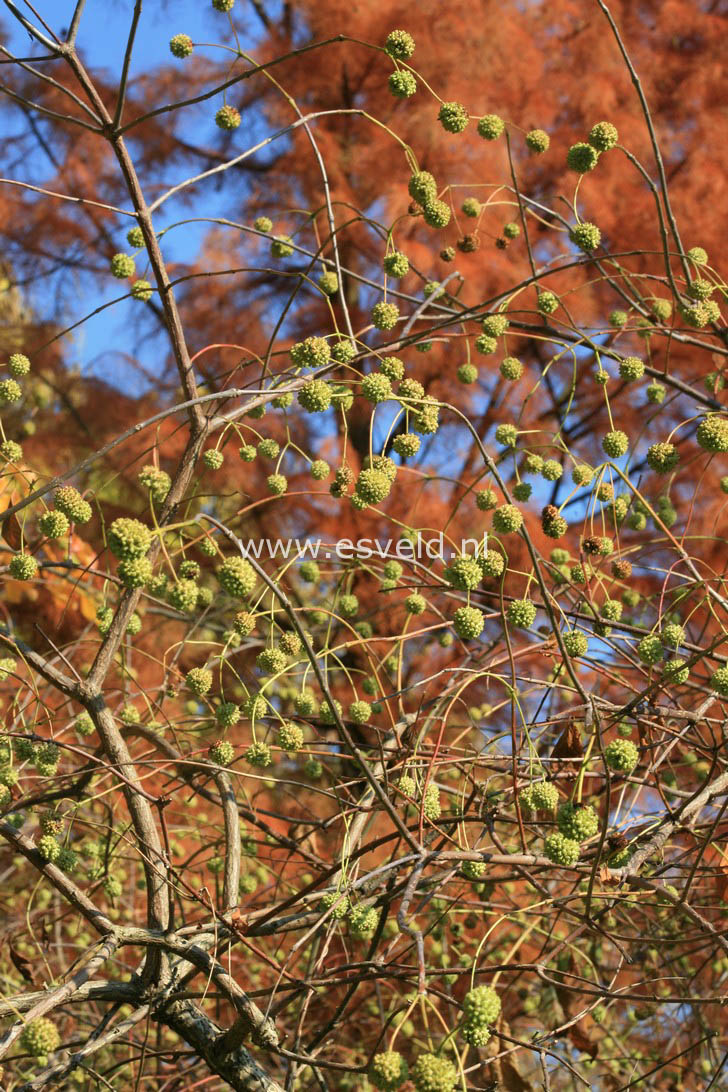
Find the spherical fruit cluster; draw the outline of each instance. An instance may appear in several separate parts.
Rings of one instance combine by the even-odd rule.
[[[406,70],[398,70],[390,74],[388,81],[389,90],[395,97],[404,98],[408,98],[414,95],[417,90],[417,83],[415,78],[411,72]]]
[[[502,335],[507,330],[509,323],[507,316],[501,313],[496,313],[485,317],[482,321],[482,327],[483,333],[491,337],[497,337]]]
[[[711,677],[710,682],[711,688],[723,697],[728,697],[728,666],[723,666],[716,670]]]
[[[674,684],[684,684],[689,678],[690,669],[685,660],[679,657],[675,657],[667,661],[663,666],[662,674],[666,682]]]
[[[422,614],[427,608],[427,600],[420,594],[415,592],[407,596],[404,602],[405,609],[408,613],[416,616]]]
[[[7,379],[0,382],[0,405],[8,405],[20,400],[22,396],[22,390],[19,384],[13,379]]]
[[[411,1072],[411,1076],[415,1086],[416,1092],[452,1092],[458,1080],[458,1074],[454,1066],[448,1059],[429,1053],[418,1056]]]
[[[56,1050],[60,1046],[61,1038],[58,1029],[48,1018],[39,1017],[30,1022],[24,1027],[20,1037],[20,1044],[27,1053],[36,1058],[44,1057]]]
[[[504,358],[500,365],[499,371],[502,377],[510,381],[517,381],[523,376],[524,366],[521,361],[514,357],[509,357]]]
[[[553,505],[546,505],[542,511],[541,518],[542,529],[547,536],[555,540],[564,536],[568,529],[568,524],[565,518],[561,516],[557,508]]]
[[[13,556],[10,561],[8,566],[10,575],[13,579],[24,581],[32,580],[36,575],[38,571],[38,564],[33,556],[25,553],[18,553]]]
[[[393,329],[399,318],[399,307],[395,304],[381,301],[374,305],[371,315],[373,325],[378,329],[385,331]]]
[[[68,519],[62,512],[55,510],[47,510],[39,519],[39,527],[42,533],[50,539],[57,539],[66,535],[69,530],[69,523]]]
[[[543,315],[548,315],[552,314],[558,309],[559,303],[558,297],[551,291],[546,290],[538,292],[537,301],[537,305],[539,312]]]
[[[77,490],[69,486],[58,488],[54,493],[54,504],[72,522],[78,524],[84,524],[92,518],[92,510],[90,504],[81,497]]]
[[[484,139],[490,141],[494,140],[501,136],[505,129],[505,124],[502,118],[494,114],[489,114],[480,118],[477,125],[478,134]]]
[[[325,893],[321,900],[321,910],[326,911],[333,907],[331,917],[336,920],[341,920],[346,917],[350,907],[349,900],[347,896],[338,891],[333,891]]]
[[[559,833],[553,833],[546,837],[544,844],[545,855],[555,863],[564,866],[573,866],[580,857],[580,847],[578,842]]]
[[[570,229],[569,234],[571,240],[574,245],[586,252],[590,252],[594,250],[599,246],[601,239],[601,233],[599,228],[591,222],[581,222]]]
[[[348,916],[349,933],[356,939],[363,940],[371,939],[375,932],[379,921],[379,913],[375,907],[366,907],[361,905],[351,909]]]
[[[490,489],[480,491],[476,492],[476,505],[480,511],[489,511],[494,509],[497,505],[498,497],[494,490]]]
[[[498,343],[495,338],[485,334],[480,334],[475,340],[474,344],[476,351],[482,355],[489,355],[495,352]]]
[[[131,290],[132,297],[143,302],[148,302],[152,296],[152,286],[147,280],[139,279],[133,283]]]
[[[661,640],[657,634],[650,634],[641,639],[636,648],[637,653],[641,661],[652,666],[662,660],[664,652]]]
[[[519,805],[528,812],[543,811],[553,812],[558,804],[559,798],[558,789],[553,783],[545,781],[537,781],[523,789],[519,795]]]
[[[685,641],[685,630],[679,623],[669,623],[662,627],[660,634],[660,641],[664,648],[675,650]]]
[[[453,624],[456,634],[462,639],[476,639],[482,633],[484,626],[484,617],[481,611],[473,607],[464,606],[456,610],[453,619]]]
[[[615,126],[611,122],[604,121],[598,123],[593,126],[588,136],[589,143],[598,151],[602,152],[610,150],[614,148],[618,141],[618,132]]]
[[[171,38],[169,44],[170,51],[176,58],[183,59],[189,56],[193,51],[194,46],[191,38],[187,34],[180,33]]]
[[[262,742],[253,742],[246,751],[244,757],[248,764],[257,768],[265,768],[271,765],[273,760],[271,750],[269,746]]]
[[[471,590],[478,586],[482,577],[481,567],[476,558],[468,555],[462,555],[453,559],[444,571],[445,578],[452,586],[461,590]]]
[[[401,252],[396,251],[388,255],[383,260],[383,267],[386,274],[396,279],[402,279],[409,271],[409,261],[406,255]]]
[[[505,447],[515,447],[517,442],[518,430],[515,425],[508,423],[503,423],[496,428],[495,435],[496,442]]]
[[[507,609],[506,616],[508,621],[511,625],[519,628],[528,629],[533,623],[537,613],[537,608],[530,600],[524,599],[512,600]]]
[[[350,704],[349,709],[349,718],[356,724],[364,724],[368,723],[372,715],[372,708],[370,704],[363,700],[359,700]]]
[[[285,670],[287,663],[287,659],[286,654],[279,649],[270,648],[262,650],[256,657],[256,662],[261,671],[268,674],[278,674]]]
[[[567,164],[570,169],[580,174],[584,174],[589,172],[594,169],[598,161],[599,155],[598,151],[590,144],[582,142],[578,142],[570,147],[567,154]]]
[[[321,379],[311,379],[298,392],[297,399],[300,405],[309,413],[324,412],[330,407],[332,394],[330,385]]]
[[[438,119],[445,130],[450,133],[457,134],[463,132],[467,126],[469,119],[467,111],[463,105],[457,102],[444,102],[441,106],[438,115]]]
[[[562,638],[565,650],[569,656],[576,657],[587,655],[589,641],[586,635],[578,631],[572,631],[564,634]]]
[[[292,721],[286,720],[279,726],[277,737],[277,743],[280,748],[287,753],[292,754],[297,752],[302,748],[304,741],[304,734],[302,729],[299,725]]]
[[[132,256],[122,253],[117,253],[112,258],[110,265],[111,272],[113,276],[119,279],[126,279],[132,276],[135,272],[135,262]]]
[[[230,742],[224,739],[219,739],[210,746],[208,754],[211,761],[216,764],[222,766],[228,766],[232,761],[234,757],[234,748]]]
[[[320,579],[320,571],[319,567],[315,561],[304,561],[301,565],[299,571],[302,580],[307,583],[316,584]]]
[[[408,1067],[406,1061],[398,1051],[387,1051],[374,1055],[368,1073],[369,1079],[375,1088],[383,1092],[395,1092],[408,1078]]]
[[[625,774],[632,773],[639,761],[639,752],[635,744],[628,739],[617,739],[609,743],[605,749],[605,761],[610,768]]]
[[[629,441],[627,436],[622,430],[613,430],[606,434],[602,441],[602,447],[605,453],[611,458],[619,458],[625,455],[628,449]]]
[[[520,530],[523,524],[523,516],[519,509],[513,505],[505,504],[497,508],[493,514],[493,527],[496,532],[504,534],[507,533],[515,533]]]
[[[393,448],[397,454],[404,458],[416,455],[419,450],[421,442],[418,436],[412,433],[405,433],[395,437],[393,444]]]
[[[390,32],[386,38],[384,47],[387,53],[392,57],[398,60],[407,60],[412,56],[415,50],[415,44],[414,40],[410,34],[403,30],[398,29]]]
[[[31,369],[31,364],[29,358],[25,355],[21,353],[14,353],[10,355],[8,362],[8,369],[11,375],[17,378],[23,377],[29,373]]]
[[[229,105],[225,105],[217,111],[215,118],[215,122],[218,127],[224,130],[229,131],[237,129],[241,123],[241,115],[237,109]]]
[[[464,877],[472,881],[476,881],[482,878],[486,871],[486,866],[485,862],[480,860],[476,861],[469,860],[462,863],[462,873]]]
[[[474,218],[479,215],[481,207],[480,203],[476,198],[468,197],[463,202],[461,208],[462,213],[470,218]]]
[[[125,560],[141,557],[147,553],[150,547],[152,539],[152,533],[150,529],[138,520],[130,518],[120,518],[113,521],[108,531],[108,545],[112,553],[118,558]]]
[[[473,384],[478,378],[478,371],[477,367],[471,364],[466,363],[461,365],[457,369],[457,377],[459,381],[465,385]]]
[[[22,460],[23,452],[21,445],[13,441],[5,440],[0,446],[0,455],[6,462],[18,463]]]
[[[293,241],[289,235],[280,235],[273,239],[271,243],[271,253],[273,257],[280,258],[290,257],[294,253]]]
[[[619,373],[622,379],[629,382],[638,380],[643,377],[645,370],[644,362],[640,358],[634,357],[627,357],[620,361],[619,366]]]
[[[660,442],[651,445],[647,452],[647,461],[649,466],[657,473],[663,474],[670,473],[679,463],[680,457],[675,445],[670,442]]]
[[[520,234],[521,229],[518,223],[514,222],[508,222],[502,227],[503,235],[507,239],[512,240],[518,237]]]
[[[212,688],[213,677],[212,673],[209,669],[203,668],[193,668],[187,673],[185,681],[188,688],[197,696],[202,696],[208,692]]]
[[[580,842],[592,837],[596,834],[599,828],[599,819],[597,814],[591,806],[574,805],[570,802],[566,802],[558,809],[557,822],[560,833],[569,839]]]
[[[171,480],[169,475],[164,471],[150,464],[143,467],[138,476],[139,483],[150,491],[153,500],[161,504],[165,500],[171,486]]]
[[[235,702],[222,702],[216,710],[216,721],[223,727],[228,728],[237,723],[240,717],[240,708]]]
[[[196,609],[200,589],[194,580],[186,579],[180,579],[172,584],[167,591],[167,600],[171,606],[180,611],[186,613],[190,613]]]
[[[249,562],[241,557],[227,558],[217,570],[217,579],[224,590],[230,595],[236,598],[248,598],[253,592],[256,582],[256,574]]]
[[[723,453],[728,452],[728,420],[712,415],[705,418],[697,428],[696,438],[700,446],[705,450],[712,453]]]
[[[526,144],[530,151],[536,154],[542,154],[546,152],[550,145],[550,136],[542,129],[534,129],[527,133],[525,139]]]
[[[222,466],[224,462],[224,456],[222,452],[216,449],[209,449],[202,455],[202,461],[205,467],[210,470],[215,471],[219,470]]]
[[[385,374],[378,372],[374,372],[364,377],[361,384],[361,392],[364,397],[373,404],[377,404],[386,400],[392,397],[392,392],[389,378]]]
[[[423,218],[430,228],[439,229],[446,227],[449,223],[451,218],[451,211],[449,206],[443,201],[435,199],[426,203],[423,207]]]
[[[289,351],[294,364],[300,367],[319,368],[329,363],[331,355],[329,344],[324,338],[311,336],[301,342],[295,343]]]
[[[494,550],[489,549],[477,559],[483,578],[496,578],[501,576],[505,568],[505,560],[502,554]]]
[[[480,1026],[489,1025],[495,1023],[501,1013],[501,1002],[499,996],[491,986],[482,985],[470,990],[463,999],[463,1009],[466,1020]]]
[[[388,497],[391,487],[390,481],[382,471],[373,469],[366,469],[361,471],[356,483],[356,493],[368,504],[376,504]]]

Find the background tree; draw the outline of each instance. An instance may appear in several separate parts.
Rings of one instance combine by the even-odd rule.
[[[145,60],[153,29],[139,0],[129,7],[125,54],[114,72],[95,60],[102,34],[83,7],[25,13],[6,1],[3,233],[1,426],[4,601],[0,791],[4,919],[0,1048],[6,1088],[409,1089],[719,1088],[725,1081],[726,881],[725,646],[725,284],[718,269],[725,163],[720,9],[714,4],[467,6],[412,12],[398,4],[242,6],[221,0],[173,30],[168,55]],[[439,557],[423,547],[441,534]]]

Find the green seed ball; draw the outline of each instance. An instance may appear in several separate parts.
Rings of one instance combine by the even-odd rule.
[[[537,608],[532,602],[526,599],[518,599],[512,601],[508,606],[506,613],[507,621],[513,626],[519,628],[526,629],[530,628],[534,621],[537,613]]]
[[[496,338],[484,334],[480,334],[475,340],[474,345],[477,352],[483,355],[489,355],[495,352],[498,344]]]
[[[16,378],[20,378],[28,374],[31,369],[31,363],[28,357],[21,353],[14,353],[10,355],[8,362],[8,369],[11,375]]]
[[[660,404],[664,401],[666,394],[666,389],[663,385],[656,381],[652,381],[648,386],[646,392],[648,401],[653,404]]]
[[[396,304],[380,301],[372,308],[371,318],[373,325],[378,329],[385,331],[393,329],[399,318],[399,308]]]
[[[339,282],[337,274],[334,271],[324,270],[318,279],[318,286],[324,295],[329,296],[336,294],[339,288]]]
[[[441,106],[438,115],[438,119],[445,130],[450,133],[458,134],[464,131],[468,124],[469,118],[467,111],[462,104],[455,102],[444,102]]]
[[[169,42],[169,48],[172,55],[179,59],[183,59],[189,56],[193,52],[194,46],[192,39],[183,32],[172,37]]]
[[[639,761],[639,752],[634,743],[627,739],[617,739],[608,744],[604,752],[606,764],[612,769],[625,774],[630,774],[635,768]]]
[[[512,488],[512,492],[515,499],[520,502],[526,502],[530,498],[532,491],[532,484],[525,482],[518,482]]]
[[[476,639],[482,632],[485,624],[485,620],[481,611],[476,608],[466,606],[456,609],[453,619],[453,624],[456,634],[462,639]]]
[[[185,680],[187,686],[193,693],[199,697],[207,693],[211,689],[213,681],[212,671],[206,668],[192,668],[187,674]]]
[[[477,130],[479,135],[484,139],[490,141],[494,140],[501,136],[505,129],[505,124],[502,118],[495,114],[489,114],[480,118],[477,124]]]
[[[361,384],[361,393],[367,400],[373,404],[377,404],[385,401],[392,397],[392,392],[389,378],[385,374],[378,372],[374,372],[364,377]]]
[[[625,326],[629,319],[627,312],[620,310],[613,310],[609,316],[609,324],[614,327],[621,328]]]
[[[419,450],[421,442],[419,436],[412,433],[405,433],[395,437],[393,444],[393,448],[397,454],[404,458],[416,455]]]
[[[418,203],[423,206],[430,202],[435,201],[437,197],[437,185],[433,175],[429,172],[425,171],[421,171],[411,175],[408,185],[408,191],[410,196]]]
[[[555,863],[564,866],[573,866],[580,857],[579,843],[558,833],[553,833],[545,839],[544,848],[546,856]]]
[[[423,206],[423,217],[428,226],[437,229],[445,228],[449,223],[451,218],[451,208],[443,201],[435,199],[425,203]]]
[[[122,253],[117,253],[112,258],[110,266],[111,272],[114,277],[120,279],[126,279],[134,275],[135,269],[135,263],[134,258],[129,255]]]
[[[711,688],[723,697],[728,697],[728,666],[723,666],[716,670],[711,677],[710,682]]]
[[[502,534],[511,533],[515,533],[520,530],[523,524],[523,516],[519,509],[513,505],[505,504],[495,510],[493,514],[493,527],[495,531]]]
[[[388,81],[389,90],[395,97],[404,98],[408,98],[414,95],[417,90],[417,83],[415,78],[411,72],[406,70],[397,70],[390,75]]]
[[[569,232],[569,236],[573,244],[585,252],[590,252],[596,249],[599,245],[601,241],[601,233],[599,228],[592,223],[586,222],[582,222],[571,228]]]
[[[132,284],[131,291],[131,297],[142,302],[147,302],[151,299],[153,292],[151,284],[147,280],[139,279]]]
[[[542,154],[546,152],[550,145],[550,138],[547,132],[542,129],[534,129],[527,133],[525,139],[526,144],[530,151],[535,154]]]
[[[410,267],[408,258],[404,253],[396,251],[388,255],[383,260],[383,267],[386,274],[396,279],[400,279],[407,275]],[[432,199],[436,196],[436,192],[432,192]]]
[[[518,223],[513,222],[509,222],[504,225],[502,230],[504,238],[511,240],[515,239],[520,235],[521,229]]]
[[[606,434],[602,441],[602,447],[605,453],[611,458],[619,458],[625,455],[629,446],[629,441],[627,435],[623,432],[619,430],[613,430]]]
[[[268,217],[264,216],[259,216],[254,220],[253,225],[256,231],[267,234],[272,230],[273,224],[272,220]]]
[[[267,481],[267,486],[270,493],[275,496],[283,495],[287,491],[288,483],[286,478],[284,475],[275,473],[268,476]]]
[[[11,558],[8,566],[10,575],[14,579],[22,581],[28,581],[34,579],[38,572],[38,563],[33,556],[25,553],[18,553]]]
[[[9,405],[19,401],[22,397],[22,389],[18,383],[13,379],[7,379],[0,382],[0,405]]]
[[[416,1092],[452,1092],[458,1082],[458,1073],[454,1066],[447,1058],[430,1053],[426,1053],[418,1057],[411,1071],[411,1076],[415,1086]]]
[[[298,403],[309,413],[325,412],[331,404],[332,394],[330,385],[325,380],[311,379],[299,391],[297,395]]]
[[[459,366],[456,373],[457,375],[458,381],[464,385],[469,385],[475,382],[478,378],[478,370],[476,366],[472,364],[466,363]]]
[[[0,444],[0,456],[5,462],[20,463],[23,457],[23,451],[21,445],[16,442],[7,440]]]
[[[565,650],[570,657],[580,657],[586,655],[588,648],[588,639],[585,634],[577,631],[572,631],[564,634],[562,638]]]
[[[371,719],[372,713],[372,707],[367,701],[359,700],[350,704],[349,709],[349,717],[355,724],[366,724]]]
[[[543,315],[548,315],[552,314],[558,309],[559,303],[558,297],[552,291],[539,291],[537,299],[537,305],[539,312]]]
[[[225,105],[217,111],[215,118],[215,122],[218,127],[223,130],[230,131],[237,129],[241,123],[241,115],[237,109],[229,105]]]
[[[386,38],[384,47],[387,53],[392,57],[398,60],[407,60],[412,56],[415,50],[415,43],[413,38],[407,31],[397,29],[390,32]]]
[[[627,357],[620,361],[619,366],[619,373],[622,379],[629,381],[636,381],[644,376],[645,368],[644,362],[640,358],[634,357]]]
[[[522,377],[524,370],[524,366],[521,361],[514,357],[509,357],[504,358],[500,365],[499,370],[502,377],[510,381],[517,381]]]
[[[281,235],[274,238],[271,243],[271,252],[272,256],[279,259],[291,256],[294,252],[293,241],[289,235]]]
[[[711,414],[698,425],[696,436],[699,445],[705,450],[712,453],[723,453],[728,452],[728,420]]]
[[[39,527],[42,533],[50,539],[56,539],[61,538],[68,534],[70,525],[68,519],[62,512],[55,510],[48,510],[39,518]]]
[[[504,423],[496,427],[495,436],[497,443],[504,447],[515,447],[517,442],[518,432],[516,426],[509,423]]]
[[[462,213],[469,217],[474,218],[479,215],[481,208],[480,202],[475,197],[468,197],[463,202],[461,208]]]
[[[488,489],[476,492],[476,505],[480,511],[490,511],[497,507],[498,499],[496,492],[491,489]]]
[[[596,124],[592,127],[588,137],[589,143],[599,152],[604,152],[613,149],[618,142],[618,132],[615,126],[611,122],[604,121]]]
[[[255,587],[257,580],[255,572],[249,561],[241,557],[231,557],[224,560],[222,564],[217,570],[217,578],[222,588],[231,596],[235,598],[249,598]]]
[[[701,247],[694,247],[687,251],[687,257],[691,259],[695,265],[701,266],[707,264],[708,260],[708,255],[706,250]]]
[[[599,153],[591,144],[580,142],[570,147],[567,154],[567,164],[570,169],[579,174],[584,174],[589,172],[594,169],[598,161]]]

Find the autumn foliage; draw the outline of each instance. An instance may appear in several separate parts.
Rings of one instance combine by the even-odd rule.
[[[203,45],[175,24],[162,61],[130,64],[152,22],[131,2],[125,62],[112,72],[76,43],[84,5],[61,26],[54,4],[5,18],[22,47],[5,51],[0,306],[0,697],[1,1028],[2,1088],[232,1088],[245,1092],[651,1089],[696,1091],[726,1085],[725,998],[728,966],[726,501],[728,497],[724,248],[728,135],[720,6],[676,2],[441,5],[290,3],[280,9],[212,0]],[[102,329],[103,350],[84,361],[84,335]]]

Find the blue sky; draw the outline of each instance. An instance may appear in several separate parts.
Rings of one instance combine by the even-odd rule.
[[[168,40],[176,33],[187,33],[195,43],[233,43],[229,17],[214,10],[209,0],[167,0],[146,0],[138,27],[130,71],[131,80],[161,65],[179,65],[181,98],[184,94],[184,62],[172,59]],[[133,301],[124,301],[88,320],[74,333],[68,357],[85,374],[91,372],[125,388],[138,389],[143,381],[129,365],[127,354],[134,354],[139,323],[131,321],[130,309],[141,306]],[[86,0],[76,46],[86,66],[96,73],[102,68],[114,83],[120,76],[134,7],[133,0]],[[237,0],[233,11],[242,48],[254,51],[263,29],[248,0]],[[75,7],[75,0],[38,0],[34,8],[58,36],[64,37]],[[16,56],[38,55],[42,50],[8,12],[3,13],[2,40]],[[28,289],[29,300],[39,317],[57,312],[56,286],[52,277],[41,279]],[[191,257],[190,248],[198,245],[207,224],[166,236],[163,246],[167,258]],[[207,186],[192,206],[185,206],[184,216],[227,214],[227,194]],[[110,279],[107,286],[84,280],[82,298],[88,312],[122,294],[121,283]],[[189,112],[191,142],[198,133],[202,144],[209,145],[216,143],[219,131],[210,126],[210,103]],[[24,180],[41,184],[53,171],[41,152],[36,162],[32,156],[24,162]],[[1,102],[0,125],[6,134],[26,125],[16,107],[6,99]],[[124,236],[132,222],[120,217],[118,236],[120,249],[128,249]],[[162,349],[154,337],[146,346],[150,357]],[[77,306],[62,318],[69,323],[80,318]],[[169,221],[166,208],[157,220],[161,228]],[[203,44],[198,50],[218,59],[219,50],[206,50]],[[18,7],[31,21],[33,16],[21,0]],[[170,202],[168,214],[173,221],[178,213]],[[276,5],[265,4],[272,17]]]

